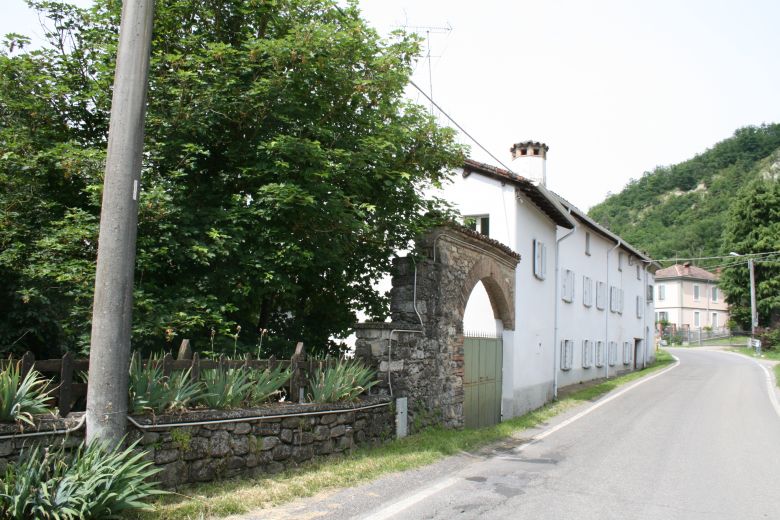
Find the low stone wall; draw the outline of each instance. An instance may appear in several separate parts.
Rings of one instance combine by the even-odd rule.
[[[256,475],[276,473],[316,457],[342,453],[360,445],[378,444],[393,438],[395,430],[394,412],[388,397],[369,396],[358,402],[322,405],[308,404],[276,404],[254,409],[225,411],[203,410],[178,415],[140,416],[132,418],[143,427],[128,426],[128,436],[131,441],[138,440],[140,448],[149,452],[146,457],[162,470],[155,478],[168,488],[186,483],[210,481],[242,475]],[[30,446],[32,442],[48,445],[53,442],[79,443],[84,429],[66,438],[49,436],[36,438],[0,440],[0,467],[16,458],[22,446]],[[70,418],[58,421],[57,429],[64,429],[64,422],[78,420]],[[11,425],[0,426],[0,436],[5,434],[2,429],[17,428]],[[206,423],[192,426],[186,423]]]

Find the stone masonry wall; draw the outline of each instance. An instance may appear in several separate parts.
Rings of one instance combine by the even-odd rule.
[[[194,411],[179,415],[163,415],[154,418],[154,424],[181,423],[269,416],[245,421],[206,424],[197,426],[182,426],[158,427],[143,431],[133,426],[128,426],[128,436],[131,441],[139,440],[139,448],[148,452],[147,458],[163,471],[154,477],[166,487],[174,487],[186,483],[210,481],[242,475],[252,476],[276,473],[317,457],[343,453],[361,445],[376,445],[393,438],[395,431],[394,411],[387,397],[370,396],[357,403],[340,403],[332,405],[298,404],[271,405],[249,410],[216,411],[212,410]],[[11,461],[17,458],[20,450],[34,442],[47,446],[51,443],[66,442],[69,447],[78,444],[83,436],[83,429],[68,436],[0,440],[0,472]],[[152,419],[147,416],[133,416],[142,425],[152,425]],[[0,425],[0,436],[6,434],[15,425]],[[76,418],[61,420],[54,426],[61,430],[67,421],[73,422]],[[363,410],[353,409],[372,405],[380,406]],[[294,416],[303,413],[312,415]]]

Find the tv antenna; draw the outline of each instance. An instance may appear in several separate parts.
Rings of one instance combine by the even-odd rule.
[[[434,112],[433,93],[432,70],[432,58],[436,56],[431,55],[431,34],[449,34],[453,29],[451,25],[447,22],[446,26],[416,26],[404,25],[400,27],[405,30],[409,30],[413,32],[420,33],[425,32],[427,43],[427,51],[425,57],[428,63],[429,81],[429,96],[431,100],[430,107],[430,112],[432,116]]]

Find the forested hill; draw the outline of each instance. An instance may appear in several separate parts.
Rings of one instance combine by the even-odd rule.
[[[610,196],[603,202],[591,208],[589,215],[637,247],[644,250],[655,258],[706,256],[723,252],[722,239],[730,205],[740,189],[780,160],[780,124],[770,124],[757,127],[748,127],[737,130],[734,135],[691,159],[672,166],[659,167],[630,182],[621,192]]]

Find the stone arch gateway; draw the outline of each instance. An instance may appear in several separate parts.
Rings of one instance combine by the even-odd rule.
[[[412,254],[395,260],[391,296],[391,322],[357,324],[356,355],[377,369],[381,383],[380,390],[394,396],[408,398],[409,421],[412,431],[437,422],[455,428],[464,427],[464,341],[463,318],[467,302],[475,285],[481,281],[487,291],[495,319],[501,320],[504,330],[515,330],[515,272],[520,256],[501,243],[466,228],[454,224],[434,228],[418,240]]]

